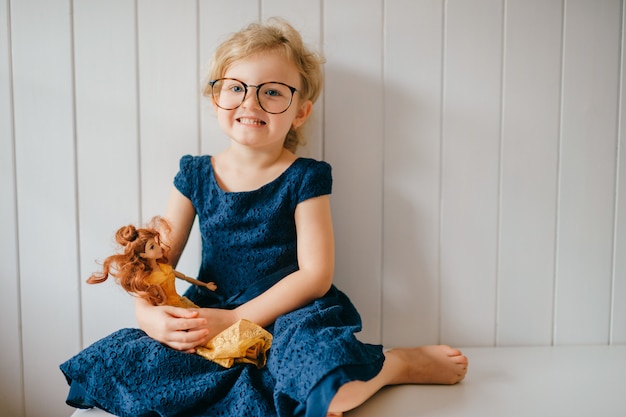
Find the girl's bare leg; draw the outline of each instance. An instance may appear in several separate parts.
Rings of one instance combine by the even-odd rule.
[[[385,385],[410,384],[455,384],[461,381],[466,375],[468,363],[468,359],[458,350],[445,345],[434,345],[414,348],[400,349],[393,349],[385,353],[385,361],[381,372],[375,377],[368,381],[355,381],[347,383],[340,388],[329,406],[328,416],[341,416],[343,412],[356,408],[372,396]]]

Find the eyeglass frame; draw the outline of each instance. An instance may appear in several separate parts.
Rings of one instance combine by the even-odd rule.
[[[301,91],[283,82],[273,81],[266,82],[256,85],[249,85],[239,79],[226,77],[224,78],[215,79],[209,81],[208,84],[211,88],[211,97],[213,98],[215,105],[224,110],[234,110],[240,107],[245,102],[249,88],[253,87],[257,89],[255,94],[257,103],[262,110],[269,114],[281,114],[286,112],[290,107],[293,101],[294,93]],[[279,84],[285,86],[291,91],[291,95],[288,106],[281,112],[270,112],[265,109],[261,103],[259,95],[260,88],[268,84]],[[214,86],[218,81],[223,81],[226,80],[236,81],[244,86],[244,94],[240,104],[233,108],[225,108],[219,105],[218,101],[215,99]]]

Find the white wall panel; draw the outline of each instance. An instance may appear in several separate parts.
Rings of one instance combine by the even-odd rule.
[[[609,329],[614,221],[617,126],[621,16],[621,2],[613,0],[595,2],[579,1],[567,1],[565,12],[562,126],[560,157],[560,193],[558,223],[556,329],[556,343],[561,344],[606,344],[609,339]]]
[[[382,197],[383,105],[382,66],[382,2],[374,0],[363,1],[351,0],[325,2],[324,7],[324,50],[328,61],[325,71],[326,76],[324,140],[325,157],[333,166],[334,185],[332,198],[336,241],[336,284],[347,292],[361,313],[364,323],[363,340],[380,342],[381,305]],[[353,18],[358,9],[358,19]]]
[[[504,88],[502,138],[501,220],[499,249],[498,322],[498,343],[504,345],[544,345],[552,343],[554,286],[558,154],[563,5],[561,1],[541,1],[509,0],[506,6]]]
[[[444,85],[442,163],[441,276],[441,338],[444,343],[475,345],[493,345],[495,340],[497,244],[500,131],[500,112],[502,65],[502,0],[482,1],[448,1],[446,13],[446,31],[444,49]]]
[[[134,2],[121,0],[106,2],[90,0],[74,2],[75,72],[76,94],[76,119],[81,261],[83,340],[85,346],[120,328],[135,326],[133,299],[110,277],[105,283],[90,286],[84,282],[91,274],[101,269],[102,260],[120,250],[113,237],[118,228],[129,223],[138,224],[140,217],[139,206],[141,185],[139,155],[136,50],[136,19]]]
[[[439,322],[433,318],[439,316],[439,258],[440,170],[443,19],[443,2],[439,0],[414,1],[408,0],[395,0],[385,2],[384,101],[385,105],[384,156],[384,188],[382,329],[383,343],[387,346],[404,346],[439,342]]]
[[[198,3],[193,0],[174,2],[167,0],[138,0],[138,38],[139,98],[140,108],[141,202],[142,218],[145,222],[155,215],[163,214],[172,186],[173,178],[178,171],[180,157],[187,154],[198,154],[200,150],[199,100],[198,23]],[[191,238],[177,269],[187,275],[194,276],[199,268],[199,240]]]
[[[25,0],[11,3],[15,136],[19,241],[19,258],[24,369],[25,415],[30,417],[68,414],[71,410],[62,401],[68,389],[57,366],[80,348],[80,342],[75,336],[80,323],[75,170],[71,10],[69,1]]]
[[[22,349],[20,327],[20,289],[17,244],[18,244],[15,181],[15,173],[11,73],[10,27],[9,4],[7,0],[0,0],[0,196],[0,230],[3,237],[0,241],[0,279],[3,284],[4,297],[0,307],[0,332],[1,336],[0,341],[0,376],[0,415],[20,416],[24,414],[22,365]]]
[[[198,70],[198,31],[197,2],[190,0],[175,2],[164,0],[138,0],[139,75],[142,189],[142,215],[145,221],[156,214],[162,213],[170,191],[173,178],[178,170],[179,157],[185,154],[195,154],[199,153]]]

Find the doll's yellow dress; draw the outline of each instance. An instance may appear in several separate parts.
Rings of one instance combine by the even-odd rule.
[[[176,278],[172,267],[168,264],[158,263],[159,269],[152,272],[147,279],[148,283],[160,286],[164,291],[167,299],[165,304],[177,307],[188,308],[198,308],[197,305],[185,297],[178,294],[175,285]]]
[[[211,339],[205,346],[196,348],[196,353],[201,356],[228,368],[238,363],[249,363],[261,368],[266,364],[267,353],[271,346],[272,340],[272,335],[260,326],[245,319],[241,319]],[[185,297],[178,294],[175,285],[175,275],[171,265],[158,263],[159,269],[152,272],[148,278],[148,282],[160,286],[164,291],[167,298],[166,304],[173,306],[185,308],[199,308],[196,304]]]

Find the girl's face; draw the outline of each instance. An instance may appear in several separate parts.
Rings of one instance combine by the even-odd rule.
[[[160,259],[163,255],[163,251],[161,247],[155,240],[156,239],[150,238],[146,243],[144,250],[145,251],[139,255],[142,257],[148,259]]]
[[[282,148],[286,135],[292,126],[296,128],[303,124],[310,113],[312,105],[310,101],[302,101],[298,92],[294,92],[292,104],[283,114],[271,114],[264,111],[259,105],[256,98],[257,88],[249,87],[243,103],[237,108],[233,110],[224,110],[214,105],[220,127],[232,140],[238,144],[259,149],[278,146]],[[250,86],[254,86],[268,82],[280,82],[299,89],[301,88],[300,76],[297,70],[282,54],[275,52],[263,52],[235,62],[228,67],[223,77],[236,79]]]

